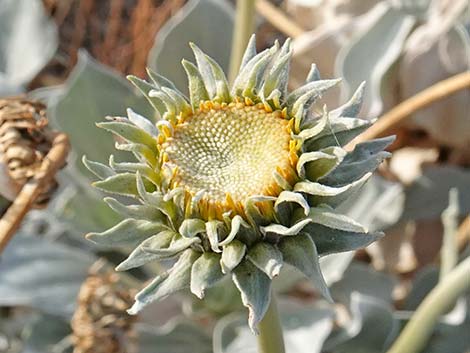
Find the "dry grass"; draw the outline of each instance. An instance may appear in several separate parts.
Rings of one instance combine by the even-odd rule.
[[[98,61],[122,73],[144,76],[148,53],[153,46],[155,35],[167,20],[184,4],[187,0],[115,0],[111,1],[89,0],[43,0],[46,10],[55,21],[59,29],[59,50],[55,58],[38,79],[34,82],[33,86],[56,83],[64,79],[73,68],[76,63],[78,50],[83,47]]]

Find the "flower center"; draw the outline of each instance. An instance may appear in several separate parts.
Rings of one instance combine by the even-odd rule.
[[[172,187],[183,186],[191,196],[202,195],[200,203],[206,204],[206,208],[215,208],[217,214],[235,209],[242,209],[247,197],[260,195],[277,196],[282,190],[275,178],[276,173],[288,180],[292,174],[290,152],[291,130],[289,121],[284,118],[281,111],[267,112],[262,104],[248,106],[241,103],[233,103],[222,105],[205,102],[197,112],[175,126],[173,133],[162,146],[167,158],[166,163],[175,171],[172,181]]]

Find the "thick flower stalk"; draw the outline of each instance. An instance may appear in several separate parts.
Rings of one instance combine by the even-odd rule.
[[[128,77],[148,99],[160,116],[156,124],[128,109],[128,118],[113,118],[97,125],[120,136],[115,148],[132,152],[138,162],[117,163],[111,155],[109,166],[84,159],[84,163],[100,180],[93,185],[107,192],[131,197],[133,204],[124,204],[114,198],[104,198],[110,207],[125,216],[125,220],[105,232],[88,234],[88,238],[97,243],[119,246],[132,246],[136,249],[116,269],[127,270],[153,261],[177,258],[173,267],[157,277],[137,295],[130,313],[136,313],[149,303],[186,288],[202,299],[205,291],[226,276],[230,276],[240,292],[243,303],[249,310],[249,324],[254,332],[269,306],[272,280],[287,265],[295,267],[307,276],[325,298],[331,299],[317,260],[321,255],[352,250],[366,246],[380,237],[381,233],[370,233],[361,225],[336,211],[336,207],[364,184],[388,153],[382,150],[393,140],[385,138],[363,143],[348,154],[342,147],[370,125],[369,121],[356,118],[360,108],[363,84],[346,104],[332,111],[311,109],[312,105],[325,91],[339,83],[337,79],[321,80],[314,64],[303,86],[289,93],[287,87],[291,51],[288,39],[282,46],[276,45],[257,54],[252,36],[233,86],[229,88],[224,73],[216,62],[192,44],[197,66],[185,60],[183,64],[189,80],[189,100],[163,77],[149,70],[150,82]]]

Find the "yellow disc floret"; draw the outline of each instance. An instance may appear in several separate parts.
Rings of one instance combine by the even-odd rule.
[[[279,183],[279,176],[292,183],[294,175],[291,154],[291,125],[281,111],[268,112],[262,104],[248,105],[243,103],[217,104],[207,102],[202,104],[199,110],[176,125],[172,134],[162,145],[165,158],[165,164],[175,171],[172,177],[171,187],[183,187],[190,196],[201,195],[198,201],[199,211],[205,218],[213,216],[219,218],[222,213],[230,211],[243,214],[243,206],[249,197],[261,195],[266,196],[276,196],[283,190]]]

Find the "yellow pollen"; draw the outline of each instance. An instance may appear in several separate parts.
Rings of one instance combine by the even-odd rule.
[[[296,153],[291,142],[291,123],[282,116],[286,113],[279,111],[269,112],[260,104],[247,105],[238,101],[226,105],[209,102],[201,102],[199,110],[191,116],[185,117],[184,123],[175,125],[172,136],[161,145],[165,164],[175,171],[169,188],[180,186],[193,197],[202,190],[206,191],[196,206],[201,216],[208,219],[216,218],[221,219],[223,213],[230,211],[237,214],[244,214],[243,206],[249,197],[262,195],[269,196],[277,196],[283,190],[275,181],[274,172],[278,171],[289,182],[295,182],[295,166],[292,162]]]

